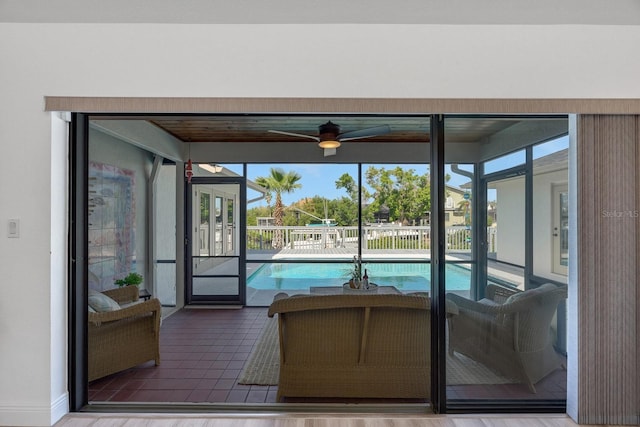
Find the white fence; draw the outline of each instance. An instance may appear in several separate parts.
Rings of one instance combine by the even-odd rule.
[[[358,227],[348,226],[311,226],[307,227],[291,226],[276,227],[272,226],[247,226],[247,250],[273,250],[274,234],[278,231],[282,234],[283,248],[290,249],[310,249],[319,250],[337,248],[350,248],[357,249],[358,239]],[[363,227],[363,248],[370,250],[430,250],[430,226],[373,225]],[[471,252],[471,231],[469,227],[461,226],[454,226],[446,228],[447,244],[447,251],[454,252]],[[490,252],[497,252],[497,227],[487,227],[487,234],[488,248]]]

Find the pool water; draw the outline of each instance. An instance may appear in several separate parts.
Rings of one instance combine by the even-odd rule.
[[[248,278],[247,285],[255,289],[264,290],[304,290],[314,286],[340,286],[347,281],[352,267],[351,263],[338,264],[306,263],[274,263],[263,265]],[[404,292],[423,291],[430,291],[430,264],[412,264],[365,264],[370,281],[380,286],[391,285]],[[450,263],[446,267],[446,290],[470,290],[470,272],[468,268]]]

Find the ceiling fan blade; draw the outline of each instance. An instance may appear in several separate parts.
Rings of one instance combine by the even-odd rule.
[[[325,148],[324,151],[324,157],[326,157],[336,155],[336,148]]]
[[[311,139],[319,143],[320,139],[320,138],[316,136],[288,132],[275,130],[268,130],[268,132],[273,133],[291,136],[299,137],[304,138]]]
[[[391,131],[389,125],[384,125],[380,126],[363,129],[347,132],[337,136],[338,141],[345,141],[364,138],[370,137],[387,134]]]

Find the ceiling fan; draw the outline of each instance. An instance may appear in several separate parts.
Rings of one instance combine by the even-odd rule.
[[[340,146],[342,142],[352,140],[372,137],[389,133],[390,129],[389,125],[384,125],[341,133],[339,125],[330,121],[319,126],[319,131],[318,136],[274,130],[269,130],[269,132],[274,133],[316,140],[319,146],[324,149],[324,156],[336,155],[336,149]]]

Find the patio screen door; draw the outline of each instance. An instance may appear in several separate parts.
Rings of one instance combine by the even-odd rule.
[[[245,184],[243,179],[233,178],[193,178],[188,192],[187,235],[187,250],[188,256],[186,281],[187,285],[187,303],[192,304],[245,304],[245,266],[241,234],[244,227],[240,226],[245,215],[240,211],[244,205]]]

